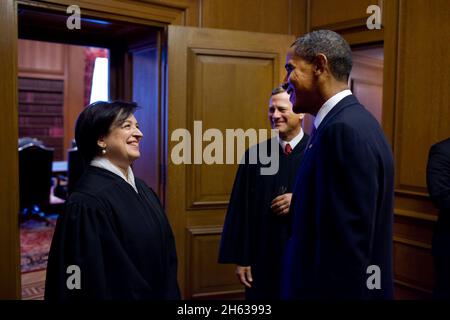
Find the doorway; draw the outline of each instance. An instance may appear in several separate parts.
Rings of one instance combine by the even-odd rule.
[[[164,28],[134,21],[122,21],[101,17],[82,15],[81,20],[81,29],[69,30],[66,25],[67,15],[64,7],[42,8],[24,4],[18,4],[18,37],[21,43],[43,43],[44,41],[52,47],[50,57],[57,53],[54,48],[75,48],[61,51],[61,58],[65,58],[69,63],[62,66],[60,78],[54,74],[46,77],[43,83],[60,87],[59,97],[63,106],[61,114],[50,120],[58,122],[58,128],[64,132],[63,138],[58,140],[58,160],[62,160],[72,142],[74,125],[79,112],[90,102],[84,99],[86,75],[79,72],[83,68],[86,57],[81,57],[80,46],[101,48],[108,52],[109,61],[107,66],[109,75],[108,87],[110,100],[121,100],[134,101],[140,106],[135,115],[141,124],[140,128],[145,137],[141,143],[141,157],[133,165],[134,173],[143,180],[163,199],[164,195],[164,180],[163,171],[165,160],[164,151],[165,113],[162,107],[160,90],[163,77],[161,73],[161,63],[165,60],[163,56],[164,52],[161,48],[164,42]],[[22,294],[31,299],[42,299],[44,292],[45,268],[43,272],[26,274],[22,278]],[[45,56],[49,54],[42,48],[34,54]],[[71,80],[67,75],[71,71],[78,75]],[[30,74],[21,74],[19,69],[19,76],[23,78]],[[19,90],[23,79],[18,79]],[[26,54],[27,45],[23,48]],[[42,112],[38,112],[42,117]]]
[[[383,90],[383,75],[384,53],[383,44],[377,45],[370,45],[352,48],[353,65],[349,80],[349,87],[353,93],[366,108],[378,121],[381,126],[382,122]]]

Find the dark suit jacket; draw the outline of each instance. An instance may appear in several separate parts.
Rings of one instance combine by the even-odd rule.
[[[440,210],[438,220],[435,226],[433,241],[433,254],[436,256],[450,256],[450,138],[431,146],[427,168],[427,184],[431,199],[437,208]]]
[[[290,299],[387,299],[393,298],[392,252],[393,188],[394,170],[392,153],[381,128],[376,120],[357,100],[355,96],[351,95],[341,100],[327,115],[319,126],[306,151],[298,174],[291,207],[293,217],[292,234],[287,246],[284,269],[283,297]],[[381,289],[369,289],[366,283],[376,284],[371,276],[378,273],[371,271],[367,274],[367,268],[373,264],[380,268],[380,281]]]

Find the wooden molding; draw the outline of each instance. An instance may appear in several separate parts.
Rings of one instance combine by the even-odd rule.
[[[400,216],[416,219],[429,222],[435,222],[437,221],[437,217],[429,214],[425,214],[423,213],[410,210],[395,208],[394,210],[394,214]]]
[[[19,215],[18,154],[17,148],[18,144],[18,101],[17,66],[18,62],[17,37],[17,6],[15,0],[2,0],[0,4],[0,30],[2,30],[2,37],[0,41],[0,72],[2,77],[1,84],[0,104],[3,109],[3,124],[0,128],[0,144],[2,151],[2,155],[0,159],[0,175],[1,179],[0,188],[0,299],[21,299],[20,254],[20,249],[18,221]]]
[[[138,1],[126,0],[122,1],[116,0],[104,0],[100,2],[92,0],[45,0],[41,1],[37,0],[18,0],[19,4],[27,5],[49,10],[66,11],[67,7],[71,5],[79,5],[81,12],[81,17],[85,16],[112,19],[120,21],[133,22],[141,24],[157,26],[163,26],[169,24],[174,24],[185,25],[185,9],[179,7],[169,6],[165,6],[161,4],[154,4],[144,1]]]
[[[59,80],[64,80],[66,75],[62,74],[40,73],[38,72],[29,72],[19,71],[18,74],[19,77],[30,78],[40,79]]]
[[[393,239],[394,242],[399,243],[413,247],[425,250],[431,250],[431,245],[427,243],[419,241],[417,241],[405,238],[404,237],[394,236]]]
[[[403,185],[399,185],[395,187],[395,193],[398,195],[405,195],[423,199],[425,200],[429,200],[429,194],[427,189],[425,188],[419,188],[415,187],[415,188],[409,186]]]

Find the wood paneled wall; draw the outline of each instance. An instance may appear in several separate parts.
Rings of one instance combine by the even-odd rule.
[[[450,2],[443,0],[424,1],[416,0],[400,0],[389,2],[389,14],[397,18],[397,26],[392,29],[385,43],[385,52],[389,52],[394,56],[386,57],[385,68],[392,70],[385,74],[385,81],[389,81],[385,89],[384,107],[386,112],[385,125],[393,147],[396,165],[396,176],[395,183],[396,189],[394,240],[395,276],[398,287],[398,297],[429,297],[433,286],[433,267],[430,249],[432,234],[437,212],[429,200],[426,185],[426,168],[428,152],[431,145],[450,136],[450,74],[446,71],[450,69],[449,57],[450,47],[448,37],[450,33]]]
[[[351,27],[356,27],[361,25],[365,25],[368,15],[366,12],[367,7],[374,4],[379,6],[381,1],[377,0],[342,0],[338,1],[332,0],[308,0],[309,25],[310,29],[321,29],[325,28],[329,29],[338,30]]]
[[[307,30],[329,29],[340,33],[351,45],[366,44],[370,42],[383,41],[383,35],[384,29],[378,30],[369,30],[366,25],[367,20],[369,16],[366,12],[369,5],[378,5],[384,11],[382,0],[342,0],[338,1],[328,0],[308,0],[306,12]],[[383,22],[383,13],[382,20]]]
[[[386,1],[352,0],[335,1],[327,0],[252,0],[247,1],[213,0],[115,0],[96,1],[88,0],[51,0],[43,1],[21,0],[45,7],[57,5],[65,6],[79,4],[84,14],[147,24],[164,25],[168,24],[299,35],[310,29],[330,28],[339,32],[353,45],[384,41],[384,67],[382,124],[393,149],[396,161],[395,246],[395,271],[398,298],[415,298],[428,297],[433,283],[430,243],[436,212],[428,199],[425,187],[425,168],[427,151],[431,144],[450,135],[449,109],[450,101],[448,89],[450,85],[448,55],[449,47],[448,43],[450,3],[446,0],[390,0]],[[0,147],[2,151],[0,162],[0,274],[0,298],[16,298],[20,297],[17,215],[18,208],[17,161],[17,109],[16,78],[17,52],[16,48],[17,28],[16,0],[2,0],[0,4],[0,25],[2,32],[0,39],[0,102],[4,109],[4,125],[0,127]],[[195,229],[194,217],[190,217],[191,226],[186,235],[189,242],[198,243],[198,248],[211,248],[210,243],[218,240],[217,229]],[[367,30],[365,23],[368,16],[366,9],[369,4],[382,4],[383,30]],[[202,261],[194,244],[188,253],[194,263],[209,263],[207,259]],[[200,280],[194,277],[191,282],[195,291],[202,295],[204,286]]]
[[[249,1],[235,0],[230,0],[226,1],[220,0],[204,0],[199,2],[200,8],[200,18],[198,26],[202,27],[226,29],[251,31],[267,33],[275,33],[300,35],[306,31],[306,21],[305,16],[306,0],[288,0],[253,0]]]

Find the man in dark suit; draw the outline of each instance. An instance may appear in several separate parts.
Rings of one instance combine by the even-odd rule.
[[[435,226],[433,238],[432,249],[434,260],[435,277],[434,298],[439,299],[450,299],[450,138],[449,138],[432,146],[430,150],[427,168],[427,184],[431,199],[435,206],[440,210],[437,222]]]
[[[394,169],[392,153],[381,128],[377,121],[358,101],[348,88],[348,79],[352,65],[351,50],[347,42],[335,32],[320,29],[298,38],[291,47],[286,58],[286,76],[284,86],[290,94],[294,112],[312,114],[315,119],[311,138],[300,166],[291,204],[293,219],[291,236],[287,244],[284,265],[283,297],[289,299],[392,299],[393,293],[392,246],[393,194]]]

